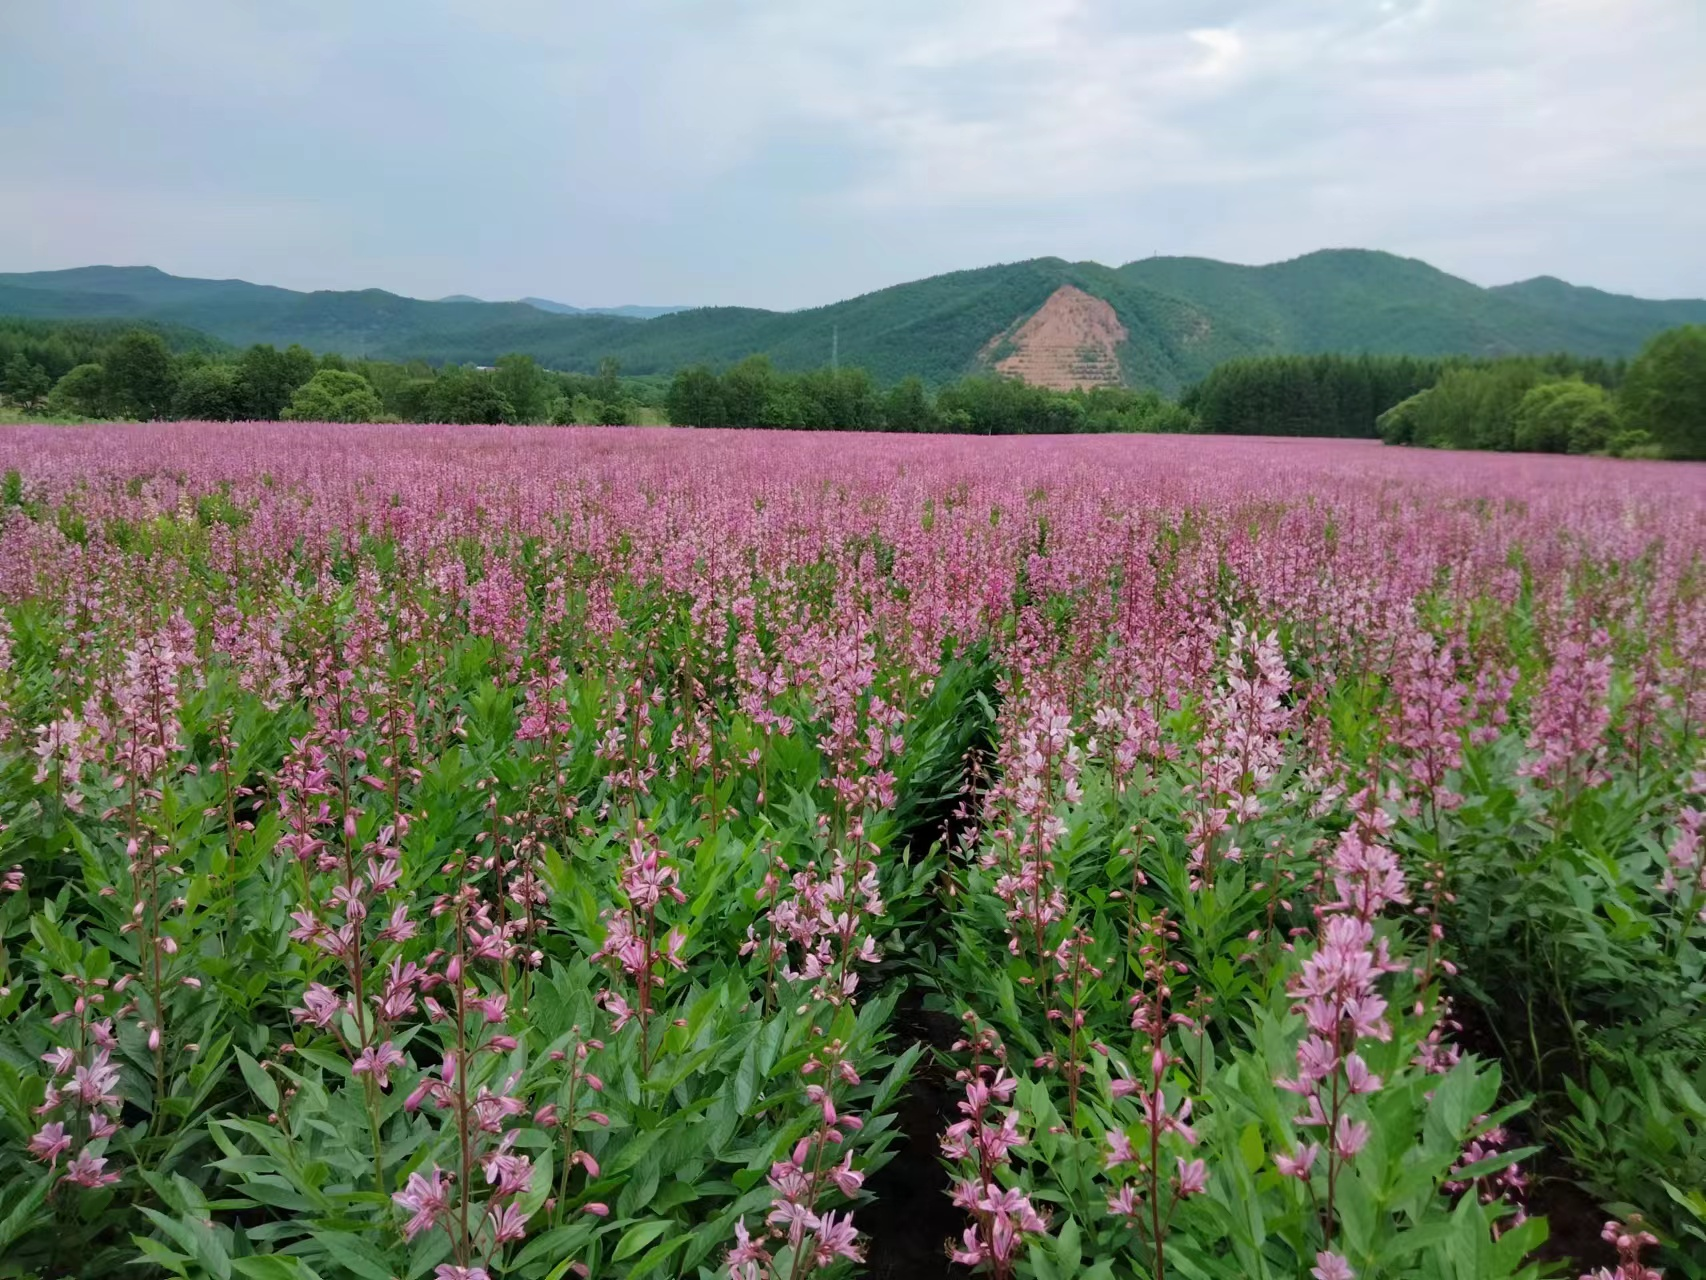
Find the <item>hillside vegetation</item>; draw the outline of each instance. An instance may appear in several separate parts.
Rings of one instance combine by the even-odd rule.
[[[375,290],[305,293],[240,281],[183,279],[148,267],[94,267],[0,276],[0,315],[61,319],[127,319],[194,328],[232,345],[298,343],[312,350],[395,360],[490,364],[502,353],[523,353],[554,369],[591,373],[607,358],[634,375],[667,374],[696,363],[723,369],[758,353],[783,372],[802,372],[829,364],[832,350],[887,386],[914,375],[935,386],[983,370],[1014,354],[1003,340],[1067,286],[1108,303],[1126,334],[1108,367],[1118,383],[1175,393],[1231,358],[1324,352],[1482,357],[1562,351],[1607,358],[1628,357],[1663,328],[1706,321],[1706,301],[1648,302],[1546,278],[1486,290],[1415,260],[1372,251],[1331,249],[1270,266],[1248,267],[1195,258],[1153,258],[1115,267],[1045,258],[930,277],[818,308],[789,312],[733,307],[698,308],[642,320],[621,315],[553,314],[529,302],[423,301]]]

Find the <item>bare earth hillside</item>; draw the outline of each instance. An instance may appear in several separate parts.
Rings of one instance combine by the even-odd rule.
[[[1030,317],[992,340],[982,355],[993,360],[996,371],[1022,378],[1029,383],[1059,390],[1120,384],[1121,377],[1117,348],[1128,336],[1109,303],[1071,285],[1063,285]]]

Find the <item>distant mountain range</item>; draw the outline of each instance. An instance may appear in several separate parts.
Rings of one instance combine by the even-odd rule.
[[[636,319],[650,319],[692,309],[687,306],[659,306],[625,305],[614,307],[581,308],[547,299],[529,296],[518,300],[539,310],[558,315],[610,315]],[[438,299],[439,302],[482,302],[483,300],[469,295],[455,294]]]
[[[0,276],[0,314],[53,318],[132,318],[188,326],[231,344],[299,342],[313,350],[388,358],[489,364],[500,354],[525,351],[555,369],[592,371],[603,357],[616,357],[628,374],[667,373],[696,361],[722,366],[760,352],[788,371],[820,367],[836,352],[842,365],[865,367],[884,383],[915,374],[935,383],[982,369],[997,369],[1056,386],[1117,383],[1176,391],[1228,358],[1267,354],[1328,352],[1484,356],[1561,351],[1609,357],[1630,356],[1654,333],[1683,323],[1706,323],[1706,300],[1649,301],[1542,277],[1489,290],[1417,261],[1367,250],[1327,250],[1256,268],[1197,258],[1155,257],[1117,267],[1045,258],[935,276],[814,309],[786,312],[734,307],[576,309],[541,298],[491,303],[460,296],[428,302],[376,290],[300,292],[241,281],[180,278],[149,267],[98,267]]]

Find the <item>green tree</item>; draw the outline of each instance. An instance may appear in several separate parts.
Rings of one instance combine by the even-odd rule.
[[[52,389],[48,398],[48,405],[51,412],[59,416],[99,418],[110,414],[105,370],[100,364],[91,362],[78,365],[69,370]]]
[[[765,422],[768,401],[777,391],[777,379],[770,359],[762,354],[746,358],[729,369],[721,378],[723,410],[727,424],[733,426],[755,426]]]
[[[727,424],[728,418],[724,404],[721,380],[707,366],[697,365],[677,371],[665,399],[665,411],[670,424],[678,426],[719,427]]]
[[[1427,417],[1427,400],[1433,393],[1432,387],[1413,394],[1380,415],[1375,422],[1382,442],[1394,445],[1409,445],[1422,443],[1419,434]]]
[[[145,419],[163,418],[169,413],[176,379],[176,369],[170,350],[159,334],[147,330],[136,329],[123,332],[108,350],[104,363],[108,394],[118,411],[128,416]]]
[[[608,356],[600,359],[596,383],[590,393],[595,400],[609,403],[623,400],[620,382],[620,360]]]
[[[297,389],[282,416],[287,420],[297,421],[349,423],[374,421],[384,417],[384,406],[374,389],[359,374],[338,370],[322,370]]]
[[[302,345],[292,343],[282,354],[283,367],[286,378],[290,380],[293,387],[299,387],[309,381],[321,366],[313,354]]]
[[[429,399],[428,417],[433,421],[457,424],[496,424],[514,421],[514,408],[498,387],[492,374],[477,371],[458,366],[449,366],[440,372]]]
[[[257,344],[247,349],[236,364],[237,414],[246,420],[267,421],[279,419],[296,389],[312,375],[312,370],[300,379],[296,378],[296,369],[271,344]]]
[[[545,420],[550,383],[531,355],[511,354],[498,358],[494,380],[499,391],[509,402],[513,411],[513,420],[519,422],[537,422]]]
[[[922,380],[915,376],[904,379],[889,390],[883,401],[882,416],[885,427],[891,431],[914,432],[926,432],[935,430],[937,426],[935,413]]]
[[[1513,414],[1514,444],[1518,450],[1561,453],[1588,453],[1604,448],[1616,429],[1616,415],[1612,397],[1602,388],[1576,379],[1539,384],[1524,395]]]
[[[230,421],[237,415],[239,406],[238,371],[236,366],[221,364],[203,364],[184,369],[178,377],[171,408],[172,415],[177,418],[204,421]]]
[[[1706,326],[1690,325],[1663,332],[1650,341],[1631,366],[1621,389],[1622,419],[1630,429],[1645,432],[1665,456],[1686,459],[1706,459]]]
[[[19,352],[11,357],[0,372],[0,388],[16,403],[25,408],[33,408],[47,396],[53,385],[53,381],[45,368],[27,359],[23,353]]]

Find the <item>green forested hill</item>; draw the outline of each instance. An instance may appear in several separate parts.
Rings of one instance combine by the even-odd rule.
[[[612,356],[631,374],[665,373],[700,361],[721,367],[760,352],[785,371],[826,365],[835,347],[843,364],[864,366],[885,383],[916,373],[932,383],[948,380],[986,365],[999,338],[1036,311],[1064,284],[1108,301],[1128,335],[1118,354],[1123,381],[1173,392],[1229,358],[1270,354],[1325,352],[1481,356],[1562,351],[1605,357],[1630,356],[1650,335],[1676,324],[1706,319],[1706,301],[1645,301],[1543,278],[1487,290],[1412,259],[1372,251],[1331,249],[1270,266],[1248,267],[1195,258],[1151,258],[1113,267],[1045,258],[931,277],[818,308],[786,313],[733,307],[699,308],[646,319],[591,314],[556,315],[524,302],[422,301],[376,290],[299,292],[240,281],[181,279],[148,267],[91,267],[0,276],[0,313],[58,319],[131,318],[194,328],[228,343],[300,343],[314,350],[403,359],[489,364],[505,352],[524,352],[560,370],[590,371]]]

